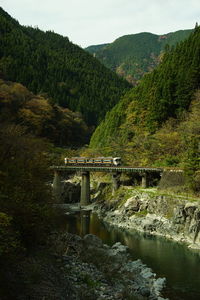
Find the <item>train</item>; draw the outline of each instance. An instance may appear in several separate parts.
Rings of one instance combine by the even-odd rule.
[[[72,165],[77,166],[83,165],[86,166],[120,166],[121,164],[121,157],[99,157],[95,158],[77,157],[70,157],[72,158],[65,157],[64,159],[65,165],[72,166]]]

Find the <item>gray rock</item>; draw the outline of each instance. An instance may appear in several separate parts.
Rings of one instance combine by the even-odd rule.
[[[128,248],[128,247],[124,245],[119,242],[115,243],[112,247],[112,249],[113,249],[115,253],[126,253]]]
[[[85,244],[88,246],[96,247],[98,248],[102,248],[103,246],[102,240],[96,236],[92,234],[89,234],[85,235],[83,239]]]
[[[154,289],[155,289],[157,294],[159,294],[165,286],[166,284],[166,278],[159,278],[155,280],[153,284]]]
[[[141,287],[139,290],[139,292],[142,296],[147,297],[151,296],[150,295],[150,289],[146,287]]]
[[[153,274],[152,271],[150,268],[146,268],[142,270],[141,273],[140,273],[143,278],[147,279],[154,278],[156,276],[154,272]]]

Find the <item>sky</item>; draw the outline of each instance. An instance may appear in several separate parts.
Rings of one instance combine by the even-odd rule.
[[[113,42],[118,37],[128,34],[133,34],[141,32],[149,32],[157,34],[163,34],[182,29],[189,29],[194,28],[196,22],[200,23],[200,0],[0,0],[0,6],[23,25],[36,26],[43,30],[52,30],[55,32],[68,37],[70,41],[82,47],[93,45]]]

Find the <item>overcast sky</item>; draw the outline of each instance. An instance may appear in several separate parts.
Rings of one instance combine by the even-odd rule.
[[[200,22],[200,0],[0,0],[0,6],[23,25],[37,26],[41,29],[46,30],[51,30],[68,37],[74,43],[84,47],[91,45],[106,43],[114,41],[118,37],[128,34],[132,34],[142,32],[150,32],[158,34],[162,34],[182,29],[189,29],[194,28],[196,22]]]

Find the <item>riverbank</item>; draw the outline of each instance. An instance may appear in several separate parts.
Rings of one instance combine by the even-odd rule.
[[[48,247],[41,247],[19,261],[18,265],[14,266],[7,271],[5,278],[5,282],[1,282],[0,289],[10,287],[1,299],[4,300],[48,299],[71,300],[122,300],[126,299],[139,300],[151,299],[152,300],[164,300],[161,293],[165,285],[165,278],[157,278],[155,273],[138,259],[134,261],[130,258],[127,247],[118,242],[110,246],[103,244],[102,240],[96,236],[91,234],[87,234],[82,238],[77,235],[64,232],[54,232],[48,239]]]
[[[101,185],[104,187],[97,191],[92,200],[96,203],[94,209],[102,220],[108,223],[121,228],[133,229],[153,235],[158,235],[178,242],[182,242],[187,244],[189,248],[200,250],[200,199],[167,193],[153,188],[144,189],[127,186],[122,186],[113,194],[109,185],[105,186]]]
[[[128,247],[118,242],[111,246],[111,247],[103,243],[97,236],[90,234],[85,235],[83,238],[73,234],[66,233],[59,237],[58,244],[68,245],[65,252],[62,256],[62,260],[64,264],[63,269],[66,274],[71,287],[70,299],[113,300],[117,299],[121,300],[126,299],[140,300],[149,299],[157,299],[162,300],[161,293],[165,285],[165,278],[156,278],[156,274],[149,268],[139,260],[132,261],[128,253]]]

